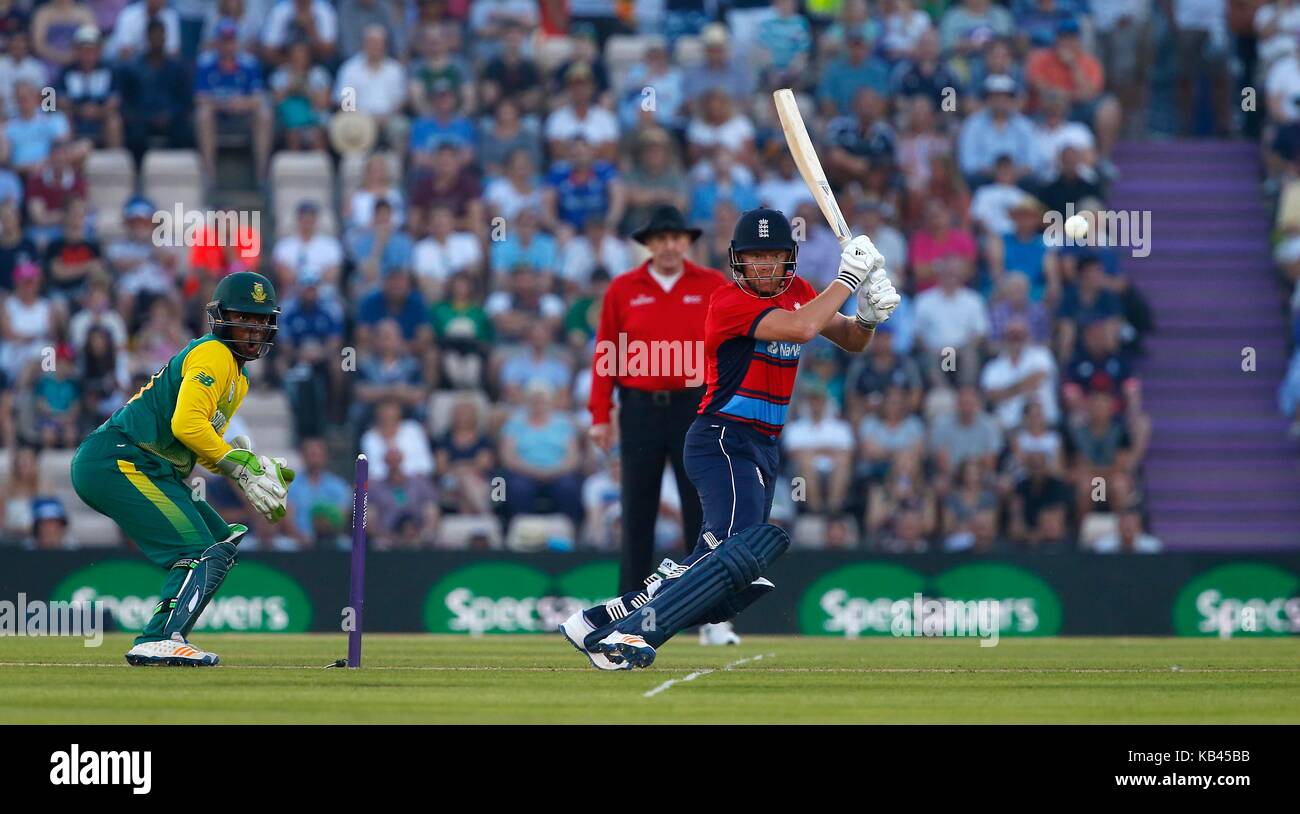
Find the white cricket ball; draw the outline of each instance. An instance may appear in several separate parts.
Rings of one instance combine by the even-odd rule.
[[[1080,215],[1075,215],[1071,216],[1064,221],[1064,230],[1067,236],[1074,240],[1081,240],[1087,236],[1089,229],[1088,221]]]

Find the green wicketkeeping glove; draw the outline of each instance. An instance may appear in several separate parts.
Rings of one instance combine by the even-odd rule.
[[[283,459],[273,459],[255,454],[250,450],[234,448],[217,463],[218,470],[235,482],[255,509],[270,521],[275,522],[284,517],[288,485],[293,479],[295,473],[284,464]]]

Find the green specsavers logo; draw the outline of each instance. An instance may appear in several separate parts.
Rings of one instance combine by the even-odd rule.
[[[1055,635],[1061,628],[1062,613],[1060,599],[1045,581],[1024,569],[1002,564],[974,564],[956,567],[931,578],[897,564],[866,563],[837,568],[816,580],[799,600],[799,625],[803,634],[853,637],[898,635],[900,612],[910,613],[918,596],[957,603],[996,603],[999,636]]]
[[[1214,568],[1192,579],[1180,592],[1175,602],[1173,614],[1174,631],[1179,635],[1232,637],[1237,636],[1275,636],[1300,634],[1300,577],[1276,566],[1244,563]]]
[[[243,561],[235,566],[197,623],[196,630],[218,632],[301,632],[310,628],[312,607],[303,589],[291,578],[277,570],[257,562]],[[54,591],[52,600],[91,602],[100,600],[119,629],[138,632],[149,621],[159,600],[159,591],[164,575],[159,569],[140,563],[117,560],[99,563],[75,572],[62,581]]]
[[[604,601],[614,594],[617,587],[617,566],[613,563],[592,563],[554,577],[530,566],[514,563],[496,562],[468,566],[452,572],[434,585],[426,598],[423,617],[426,630],[437,633],[551,633],[574,611]]]

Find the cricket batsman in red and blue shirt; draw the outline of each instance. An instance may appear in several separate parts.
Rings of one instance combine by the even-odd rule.
[[[665,560],[642,589],[572,615],[561,627],[561,633],[599,669],[616,670],[650,666],[659,647],[679,631],[694,625],[727,621],[775,587],[762,575],[790,544],[786,532],[768,522],[779,471],[779,437],[785,422],[803,345],[820,334],[849,352],[862,352],[870,342],[877,324],[889,318],[901,299],[884,272],[884,258],[865,235],[856,237],[844,245],[838,275],[819,295],[796,274],[797,248],[788,219],[779,211],[761,208],[745,212],[736,224],[729,252],[733,284],[716,289],[711,298],[705,324],[706,392],[684,445],[685,469],[700,495],[705,522],[694,551],[680,564]],[[839,313],[847,297],[858,294],[858,312],[852,319]]]

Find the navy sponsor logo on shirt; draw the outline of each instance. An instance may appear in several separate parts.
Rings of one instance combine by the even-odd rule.
[[[798,343],[790,343],[784,342],[772,341],[767,344],[766,351],[767,355],[778,357],[784,359],[798,359],[801,353],[802,345]]]

